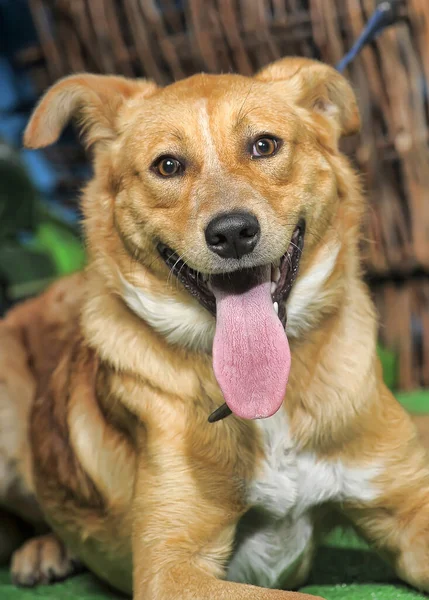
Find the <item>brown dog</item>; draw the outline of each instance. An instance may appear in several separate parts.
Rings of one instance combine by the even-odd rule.
[[[75,569],[77,558],[103,579],[142,600],[244,600],[305,599],[303,595],[263,588],[295,587],[305,581],[319,536],[339,520],[348,520],[393,563],[400,578],[429,591],[429,470],[411,421],[384,386],[376,354],[376,320],[367,289],[361,280],[358,252],[359,224],[364,208],[358,178],[338,148],[339,137],[358,131],[359,119],[354,95],[348,83],[332,68],[310,60],[290,58],[269,66],[255,77],[199,75],[161,89],[149,82],[90,75],[73,75],[52,87],[38,106],[24,136],[28,147],[43,147],[55,141],[70,117],[78,116],[94,153],[95,173],[83,196],[89,263],[85,274],[59,282],[41,297],[12,310],[1,325],[0,450],[2,504],[40,526],[44,517],[54,533],[30,541],[13,556],[12,574],[18,584],[29,585],[64,577]],[[208,416],[225,401],[234,415],[210,424]]]

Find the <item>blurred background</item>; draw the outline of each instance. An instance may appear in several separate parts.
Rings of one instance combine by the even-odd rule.
[[[38,152],[22,150],[22,133],[35,102],[46,87],[60,77],[73,72],[86,71],[148,77],[163,85],[199,71],[251,73],[277,58],[290,54],[314,57],[335,65],[352,46],[379,2],[373,0],[0,0],[0,311],[40,291],[53,279],[82,267],[85,259],[80,237],[78,190],[91,173],[89,159],[80,146],[71,126],[56,146]],[[364,228],[362,259],[380,317],[380,353],[389,387],[405,391],[429,388],[429,111],[428,94],[429,72],[429,0],[391,0],[396,20],[356,57],[345,73],[356,89],[363,121],[362,132],[343,147],[361,171],[370,206]]]

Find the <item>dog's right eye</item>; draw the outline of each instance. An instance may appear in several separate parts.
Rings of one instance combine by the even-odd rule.
[[[280,144],[278,139],[273,136],[266,135],[258,138],[253,144],[251,150],[251,157],[256,159],[261,158],[273,156],[279,148]]]
[[[163,177],[171,177],[175,176],[179,174],[183,171],[183,166],[181,162],[173,157],[169,156],[163,156],[158,158],[153,165],[153,170],[159,175]]]

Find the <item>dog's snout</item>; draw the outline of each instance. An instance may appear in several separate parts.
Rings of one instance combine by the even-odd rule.
[[[246,254],[251,253],[255,247],[260,237],[260,226],[256,217],[250,213],[246,212],[229,212],[217,216],[210,221],[205,231],[206,242],[209,249],[223,258],[240,258]]]

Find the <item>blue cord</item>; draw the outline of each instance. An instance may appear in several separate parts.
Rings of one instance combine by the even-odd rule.
[[[393,2],[387,0],[380,3],[370,18],[361,34],[350,50],[346,54],[336,66],[336,68],[339,72],[343,72],[348,65],[353,61],[365,45],[373,41],[378,35],[383,30],[394,23],[396,19],[396,12],[393,5]]]

